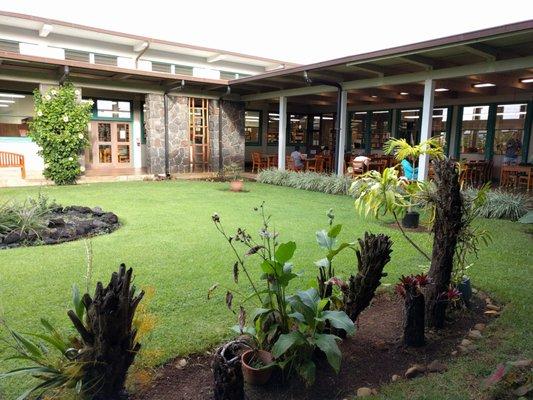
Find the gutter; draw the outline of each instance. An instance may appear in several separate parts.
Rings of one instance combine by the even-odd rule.
[[[312,79],[308,76],[308,72],[304,70],[304,79],[307,85],[310,86],[314,83],[321,85],[336,87],[337,89],[337,112],[335,122],[335,130],[336,134],[335,147],[336,148],[335,155],[335,171],[338,175],[338,162],[341,151],[339,147],[340,137],[340,124],[341,110],[342,92],[343,88],[341,84],[337,82],[333,82],[317,79]],[[344,158],[344,151],[342,151],[342,155]]]
[[[168,104],[168,93],[173,90],[177,89],[181,91],[185,85],[185,80],[183,80],[178,84],[171,85],[166,87],[163,95],[164,109],[164,146],[165,168],[165,175],[167,179],[170,178],[170,170],[169,147],[169,127]]]
[[[139,52],[135,58],[135,68],[138,69],[138,62],[140,58],[141,57],[142,57],[149,48],[151,43],[149,41],[144,42],[147,43],[145,48],[141,51]]]

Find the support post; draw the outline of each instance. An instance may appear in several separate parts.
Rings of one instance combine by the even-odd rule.
[[[420,133],[420,143],[431,138],[434,99],[435,81],[432,79],[427,79],[424,83],[424,91],[421,126]],[[417,177],[419,181],[423,181],[427,179],[429,168],[429,156],[426,154],[422,154],[419,159],[418,173]]]
[[[287,97],[281,96],[279,99],[279,122],[278,145],[278,170],[285,170],[286,141],[286,135],[287,113]]]
[[[347,91],[341,90],[339,95],[339,99],[337,120],[337,144],[336,148],[337,160],[336,171],[338,176],[344,175],[344,156],[346,144],[347,115]]]

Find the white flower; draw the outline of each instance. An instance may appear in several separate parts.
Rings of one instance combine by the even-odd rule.
[[[68,159],[69,161],[73,161],[74,160],[73,157],[69,157]]]
[[[86,102],[92,106],[93,104],[94,106],[94,101],[91,99],[90,99]]]
[[[76,89],[75,92],[76,96],[80,96],[81,93],[79,89]]]
[[[65,123],[69,121],[69,119],[68,115],[64,115],[63,118],[63,120]]]
[[[40,118],[43,114],[41,110],[38,110],[37,113],[37,114]]]
[[[51,101],[51,96],[47,94],[44,96],[45,100],[49,101],[50,99]]]
[[[79,139],[83,139],[84,137],[85,136],[81,133],[78,135]]]
[[[80,170],[81,172],[85,172],[85,167],[84,166],[80,166]]]
[[[46,163],[44,165],[45,170],[47,168],[48,168],[49,165]]]
[[[56,95],[57,93],[58,92],[54,89],[53,88],[50,92],[52,96]]]

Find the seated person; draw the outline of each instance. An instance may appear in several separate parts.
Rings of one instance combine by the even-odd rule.
[[[417,178],[418,172],[418,168],[413,168],[412,164],[406,159],[405,159],[401,161],[401,165],[403,170],[404,176],[409,180],[416,180]]]
[[[290,157],[292,158],[295,170],[302,170],[304,166],[303,158],[301,153],[300,152],[300,148],[299,146],[295,146],[295,150],[291,153]]]

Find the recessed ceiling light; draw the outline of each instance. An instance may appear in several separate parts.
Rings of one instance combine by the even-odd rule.
[[[9,105],[7,104],[0,104],[0,107],[6,108],[4,107],[9,107]]]
[[[442,87],[443,88],[437,88],[436,87],[435,92],[445,92],[450,90],[450,89]]]
[[[376,98],[379,96],[375,95],[371,95],[372,98]]]
[[[533,77],[531,78],[524,78],[520,79],[520,82],[523,83],[533,83]]]
[[[491,87],[497,86],[494,83],[486,82],[483,83],[479,83],[471,85],[476,88],[480,88]]]
[[[405,96],[410,94],[407,92],[400,92],[400,95]]]
[[[17,98],[25,98],[25,95],[16,94],[4,93],[0,93],[0,97],[4,97]]]
[[[16,102],[13,100],[8,100],[0,99],[0,103],[9,103],[11,104]]]

